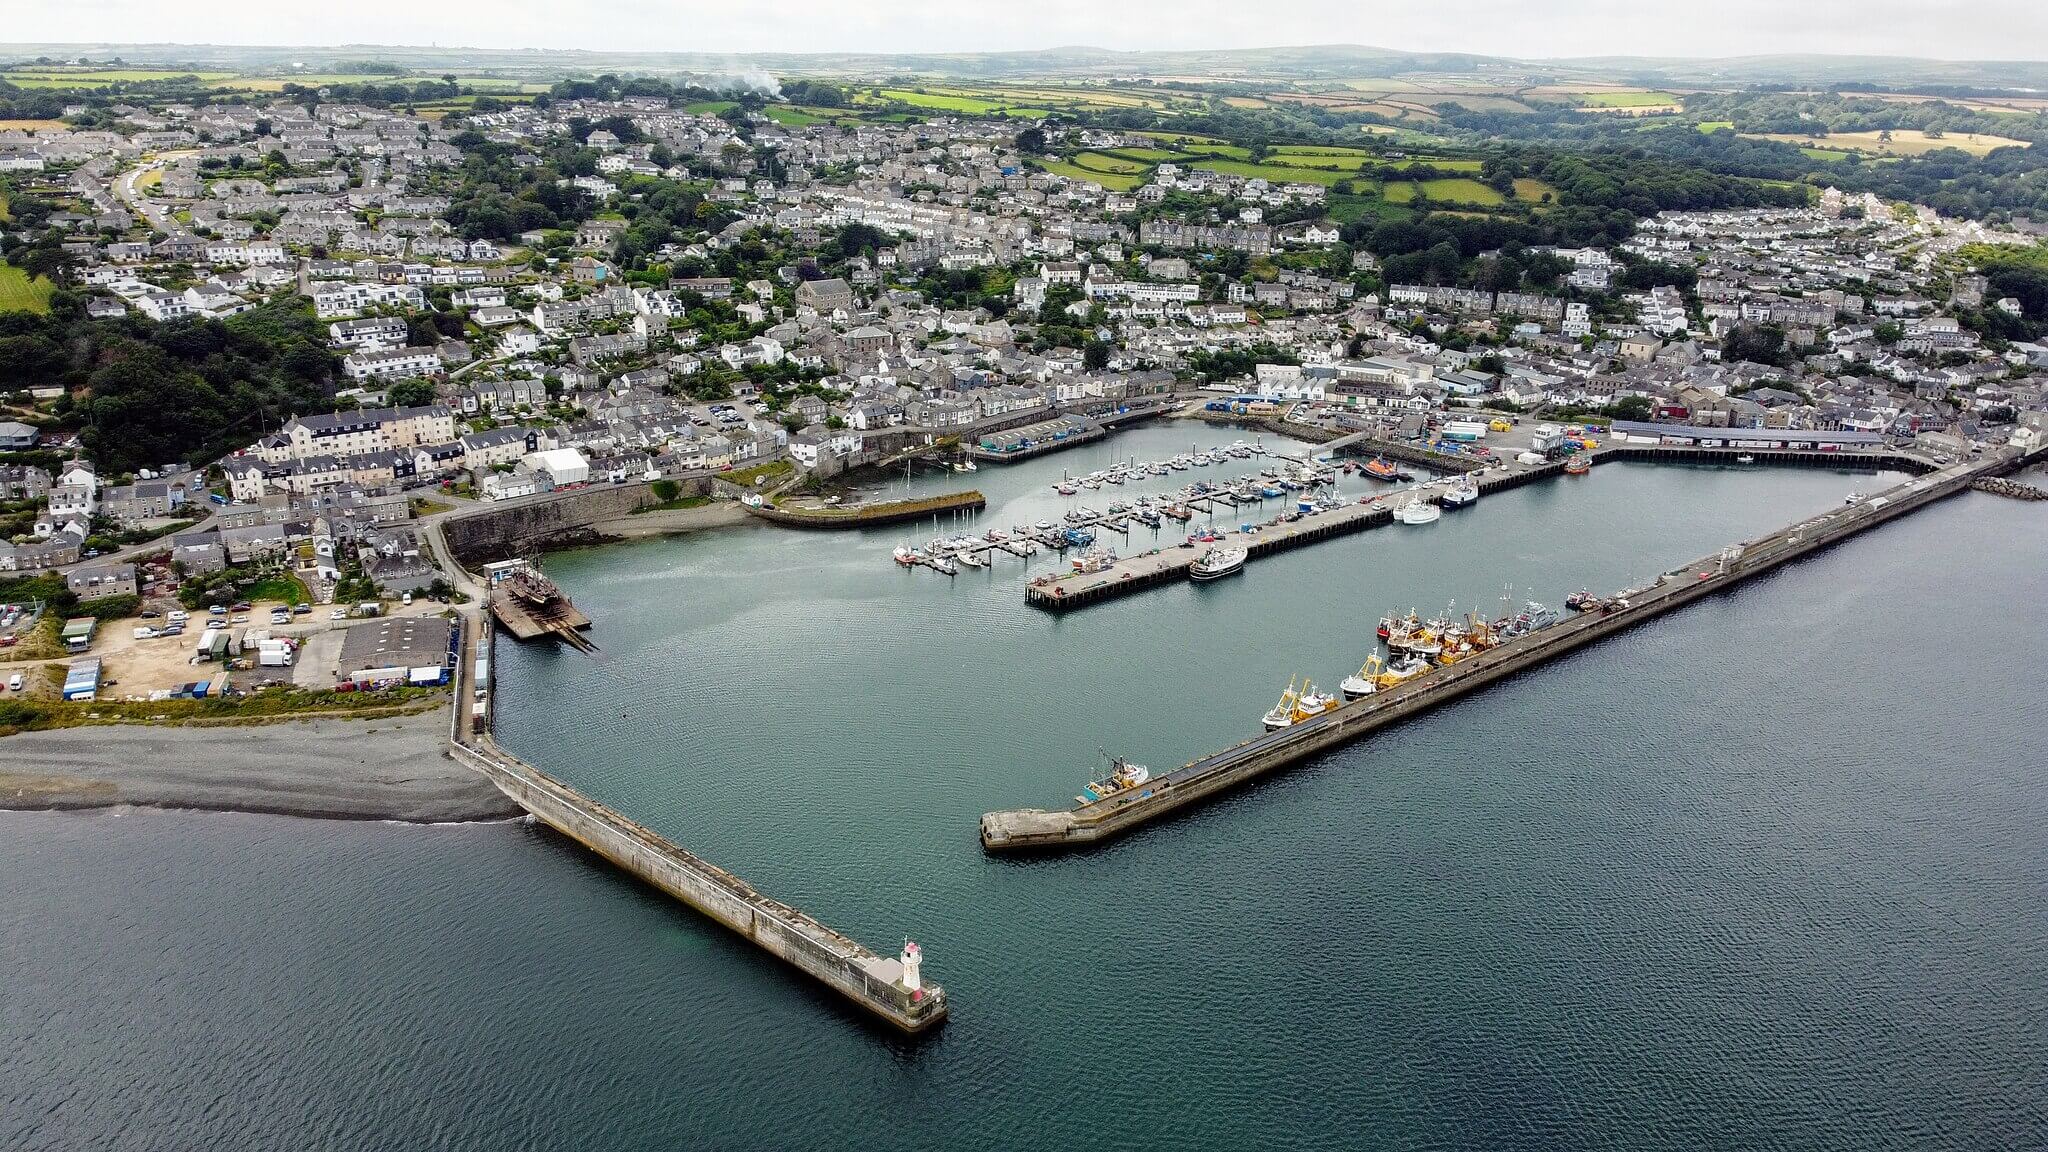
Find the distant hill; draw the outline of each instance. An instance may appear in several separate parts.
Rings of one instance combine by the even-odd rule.
[[[548,49],[508,50],[375,45],[255,47],[154,44],[0,44],[0,59],[120,57],[128,64],[259,70],[271,75],[296,66],[315,73],[342,62],[376,59],[430,75],[478,70],[537,77],[600,73],[716,76],[763,70],[777,75],[870,76],[905,74],[987,79],[1030,77],[1179,77],[1224,80],[1293,80],[1468,73],[1705,87],[1862,83],[1897,87],[1934,86],[2048,90],[2048,61],[1940,61],[1903,57],[1774,55],[1703,59],[1632,57],[1526,60],[1455,53],[1419,53],[1356,45],[1178,51],[1119,51],[1077,45],[1034,51],[942,54],[597,52]]]

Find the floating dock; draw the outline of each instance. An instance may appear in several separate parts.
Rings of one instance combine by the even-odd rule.
[[[1648,620],[1965,489],[1976,480],[2012,469],[2022,460],[2008,455],[1950,467],[1919,477],[1856,503],[1813,516],[1776,532],[1668,572],[1650,587],[1622,592],[1623,606],[1586,613],[1279,731],[1263,735],[1154,778],[1140,789],[1059,810],[1030,809],[987,813],[980,820],[980,839],[989,852],[1070,849],[1100,842],[1264,774],[1355,739]],[[1533,476],[1504,477],[1520,484]]]
[[[542,606],[514,594],[502,584],[491,587],[488,604],[492,616],[516,638],[523,641],[554,635],[575,647],[588,650],[595,647],[581,632],[591,627],[591,621],[565,597],[559,597]]]
[[[1031,606],[1056,613],[1087,606],[1162,584],[1187,579],[1189,567],[1206,546],[1179,544],[1121,559],[1099,572],[1061,577],[1027,587],[1026,600]],[[1393,509],[1413,499],[1442,504],[1442,490],[1428,487],[1408,487],[1392,490],[1365,503],[1353,502],[1328,511],[1307,513],[1297,520],[1262,525],[1254,534],[1226,533],[1220,543],[1245,548],[1250,559],[1393,523]],[[1932,466],[1921,458],[1894,453],[1848,453],[1795,450],[1747,450],[1648,445],[1610,445],[1591,452],[1591,464],[1620,460],[1732,463],[1743,456],[1754,457],[1760,465],[1794,465],[1925,473]],[[1471,477],[1482,497],[1564,474],[1563,460],[1528,465],[1496,460],[1492,466],[1500,469]]]

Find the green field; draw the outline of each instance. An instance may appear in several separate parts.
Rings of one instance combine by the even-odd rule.
[[[1151,164],[1145,161],[1121,158],[1117,155],[1100,152],[1086,151],[1072,156],[1072,162],[1081,167],[1097,171],[1125,175],[1138,175],[1151,171]]]
[[[1034,161],[1043,170],[1073,179],[1092,182],[1112,191],[1131,191],[1145,182],[1145,174],[1123,174],[1086,168],[1068,161],[1047,158]]]
[[[976,116],[1001,115],[1038,118],[1050,115],[1051,109],[1039,107],[1012,107],[1006,102],[977,97],[934,92],[921,92],[905,89],[880,89],[882,99],[921,108]]]
[[[1718,130],[1734,128],[1734,121],[1701,121],[1696,126],[1698,131],[1709,134]]]
[[[1187,158],[1185,153],[1161,149],[1145,148],[1130,148],[1126,147],[1106,151],[1100,154],[1117,158],[1152,163],[1181,160]]]
[[[1346,158],[1357,161],[1374,158],[1375,153],[1366,149],[1341,146],[1307,145],[1282,145],[1271,150],[1269,158],[1291,162],[1298,158],[1316,160],[1337,160]]]
[[[1476,180],[1457,178],[1448,178],[1421,182],[1421,187],[1431,202],[1491,206],[1505,204],[1506,198],[1493,188]],[[1384,190],[1384,198],[1391,203],[1410,203],[1416,199],[1416,181],[1389,183]]]
[[[1265,164],[1234,160],[1198,160],[1190,165],[1195,168],[1248,178],[1262,178],[1274,183],[1315,183],[1329,186],[1351,177],[1351,173],[1327,169],[1295,167],[1275,164]]]
[[[119,82],[144,82],[194,77],[203,83],[232,79],[235,73],[188,70],[108,69],[63,69],[47,67],[35,67],[0,73],[0,78],[22,88],[87,88],[100,87]]]
[[[48,311],[52,286],[47,279],[38,278],[32,282],[23,270],[9,265],[0,265],[0,312],[17,311],[44,313]]]
[[[1597,91],[1578,94],[1580,106],[1602,108],[1628,108],[1666,106],[1679,103],[1679,98],[1671,93],[1645,90],[1628,90],[1624,91]]]
[[[812,109],[788,105],[768,105],[762,109],[763,113],[777,123],[793,127],[805,127],[834,121],[840,117],[829,109]]]
[[[1160,131],[1141,131],[1133,135],[1149,138],[1169,146],[1195,145],[1207,150],[1209,145],[1226,145],[1228,141],[1222,138],[1197,134]]]
[[[1478,172],[1482,167],[1482,162],[1478,160],[1435,157],[1420,157],[1388,162],[1388,166],[1398,169],[1407,169],[1421,164],[1443,171]]]
[[[2030,147],[2029,141],[1984,134],[1954,133],[1931,137],[1919,130],[1897,129],[1886,133],[1877,131],[1835,132],[1818,139],[1788,134],[1744,133],[1749,138],[1776,140],[1805,148],[1825,144],[1827,151],[1848,150],[1876,156],[1915,156],[1946,148],[1958,149],[1973,156],[1983,156],[2000,147]]]

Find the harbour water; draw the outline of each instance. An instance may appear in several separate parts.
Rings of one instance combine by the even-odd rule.
[[[2048,848],[2048,735],[2034,719],[2038,654],[2048,634],[2048,511],[1974,493],[1095,852],[1051,860],[984,857],[973,832],[984,809],[1066,802],[1109,750],[1160,768],[1250,734],[1290,674],[1333,684],[1362,658],[1385,609],[1497,606],[1503,584],[1554,605],[1576,588],[1609,589],[1890,481],[1865,474],[1612,464],[1482,500],[1425,528],[1390,527],[1264,559],[1215,585],[1169,586],[1057,618],[1024,607],[1019,561],[949,579],[888,562],[902,529],[844,537],[744,528],[559,554],[547,569],[597,621],[598,658],[541,646],[499,647],[500,737],[515,751],[882,951],[913,935],[954,1001],[953,1022],[922,1042],[887,1036],[790,971],[549,833],[522,825],[423,828],[176,813],[0,814],[0,1147],[1190,1147],[1975,1149],[2048,1143]],[[1052,478],[1238,435],[1174,424],[1025,465],[912,487],[974,483],[991,498],[975,529],[1059,515]]]

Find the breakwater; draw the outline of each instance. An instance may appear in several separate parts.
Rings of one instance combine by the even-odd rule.
[[[1998,477],[1989,477],[1978,480],[1972,484],[1973,489],[1987,493],[2030,502],[2048,501],[2048,491],[2020,482]]]
[[[796,908],[766,896],[737,876],[693,854],[619,812],[592,799],[499,748],[486,733],[451,743],[453,754],[488,777],[504,793],[543,822],[631,874],[706,915],[848,999],[874,1017],[906,1032],[919,1033],[944,1021],[948,1011],[943,987],[923,982],[917,945],[907,944],[901,957],[883,957]]]
[[[1417,714],[1629,628],[1965,489],[1974,481],[2014,466],[2011,457],[1949,467],[1914,479],[1852,505],[1813,516],[1764,536],[1668,571],[1647,587],[1628,589],[1598,609],[1276,732],[1241,743],[1150,780],[1141,787],[1061,810],[1027,809],[986,813],[980,820],[981,843],[991,852],[1076,848],[1100,842],[1245,782]]]

